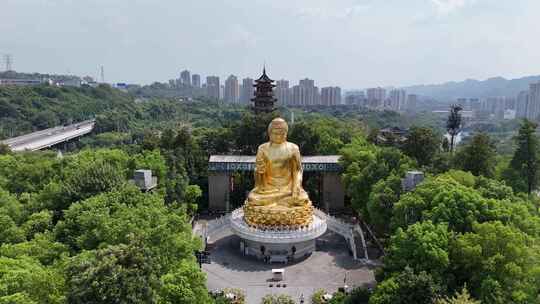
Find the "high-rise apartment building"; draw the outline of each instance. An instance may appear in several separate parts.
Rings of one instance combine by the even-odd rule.
[[[503,96],[500,96],[496,97],[489,97],[484,100],[482,107],[482,111],[488,114],[493,115],[497,119],[503,119],[504,117],[505,108],[506,104],[506,98]]]
[[[305,98],[303,96],[308,93],[305,93],[305,88],[304,88],[299,85],[296,85],[292,87],[292,97],[290,105],[302,105],[302,103]]]
[[[516,98],[508,96],[508,97],[505,98],[505,110],[516,110],[517,102]]]
[[[472,112],[473,117],[478,117],[476,113],[480,114],[481,110],[481,103],[479,99],[477,98],[469,98],[469,101],[470,109]]]
[[[238,79],[235,75],[231,75],[226,79],[225,83],[224,94],[224,101],[230,103],[238,103],[239,101],[239,86]]]
[[[462,109],[465,110],[470,110],[470,105],[467,98],[457,98],[457,105],[461,105]]]
[[[207,95],[209,98],[220,99],[220,80],[218,76],[207,76],[206,79],[206,87]]]
[[[191,86],[191,77],[190,72],[189,70],[185,70],[180,73],[180,75],[181,83],[186,86]]]
[[[378,87],[376,88],[370,88],[366,90],[367,94],[367,98],[368,106],[370,107],[377,108],[383,106],[386,99],[386,91],[384,88]]]
[[[390,93],[389,100],[390,98],[389,108],[395,111],[401,111],[405,110],[406,104],[406,91],[402,89],[394,89],[390,91]]]
[[[516,118],[527,118],[527,113],[529,97],[529,91],[521,91],[518,95],[516,103]]]
[[[531,83],[529,87],[529,94],[527,112],[527,118],[530,120],[538,120],[540,116],[540,81],[536,83]]]
[[[416,111],[418,104],[418,96],[415,94],[409,94],[408,96],[407,94],[406,110],[412,112]]]
[[[305,106],[318,104],[319,99],[318,88],[314,84],[314,80],[306,78],[299,81],[299,84],[293,87],[293,100],[292,104],[297,105]]]
[[[493,113],[495,115],[496,119],[500,120],[504,119],[504,114],[506,107],[506,97],[496,97],[498,98],[494,98]]]
[[[224,85],[220,85],[219,92],[220,99],[223,99],[224,95]]]
[[[291,99],[292,97],[291,90],[289,87],[289,81],[287,80],[281,79],[283,80],[278,80],[276,83],[275,91],[275,95],[278,101],[278,104],[283,105],[287,105],[291,104]]]
[[[355,91],[353,92],[348,92],[345,97],[345,103],[346,105],[365,106],[366,99],[365,94],[363,91]]]
[[[191,85],[196,88],[200,88],[201,86],[201,76],[198,74],[193,74],[192,77],[192,81]]]
[[[321,91],[320,104],[326,106],[332,106],[341,104],[341,88],[339,87],[323,87],[325,88],[321,88]]]
[[[251,100],[254,96],[254,88],[253,83],[254,85],[254,80],[251,78],[244,78],[242,81],[242,88],[240,92],[240,103],[245,104],[250,104]]]

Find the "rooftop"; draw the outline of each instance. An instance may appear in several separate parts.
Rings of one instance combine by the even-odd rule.
[[[255,156],[241,155],[211,155],[208,163],[255,163]],[[302,163],[339,163],[340,155],[327,155],[323,156],[302,156]]]

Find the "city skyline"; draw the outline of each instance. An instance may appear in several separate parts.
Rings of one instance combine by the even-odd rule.
[[[308,77],[330,86],[341,86],[344,90],[382,86],[402,87],[407,85],[441,83],[471,78],[482,79],[497,76],[511,78],[536,74],[535,67],[540,60],[540,44],[529,38],[540,35],[540,30],[535,25],[535,13],[540,7],[539,1],[519,0],[510,2],[482,0],[412,0],[405,3],[396,1],[340,0],[330,2],[300,0],[284,2],[262,0],[249,2],[227,3],[220,1],[205,2],[165,1],[158,3],[146,1],[97,1],[79,2],[26,0],[22,1],[6,1],[0,14],[1,23],[0,53],[12,54],[14,69],[20,71],[99,76],[99,66],[104,65],[107,81],[147,84],[176,77],[178,69],[187,64],[202,75],[220,75],[223,79],[230,74],[253,78],[257,77],[258,68],[265,62],[275,78],[301,79]],[[204,11],[206,18],[189,18]]]

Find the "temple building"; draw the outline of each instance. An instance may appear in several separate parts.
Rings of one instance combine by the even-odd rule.
[[[274,81],[268,77],[265,71],[265,68],[263,68],[263,73],[261,77],[255,81],[254,87],[256,89],[254,93],[255,97],[250,100],[254,103],[253,108],[255,113],[267,113],[271,112],[275,109],[274,105],[277,100],[273,95]]]

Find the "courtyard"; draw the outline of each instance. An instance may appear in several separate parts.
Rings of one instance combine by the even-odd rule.
[[[203,264],[203,269],[207,275],[208,290],[219,290],[225,288],[240,288],[246,293],[246,302],[250,304],[260,303],[262,297],[267,294],[288,294],[298,301],[301,295],[306,299],[305,303],[310,303],[311,294],[321,288],[333,293],[345,285],[352,286],[373,286],[375,282],[373,267],[362,262],[354,260],[350,254],[345,240],[341,236],[331,232],[327,232],[317,240],[316,251],[308,257],[287,265],[281,264],[266,264],[251,257],[242,256],[239,250],[239,238],[226,229],[215,237],[216,241],[210,246],[211,258],[211,264]],[[272,281],[272,270],[277,268],[284,269],[284,280],[277,282]]]

